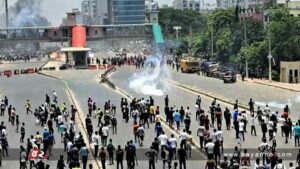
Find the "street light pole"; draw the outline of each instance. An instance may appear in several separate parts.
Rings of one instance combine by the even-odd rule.
[[[272,68],[271,61],[272,57],[271,52],[271,39],[270,24],[270,17],[268,14],[268,37],[269,45],[269,49],[268,54],[269,52],[268,56],[269,62],[269,73],[268,71],[269,75],[269,82],[273,81],[272,80]]]
[[[178,41],[179,34],[179,30],[183,29],[180,27],[182,26],[173,26],[173,29],[176,30],[176,41]]]
[[[212,26],[211,33],[211,59],[213,59],[214,47],[213,46],[214,42],[213,35],[213,28]]]
[[[243,20],[244,20],[243,24],[244,28],[244,42],[245,48],[247,45],[247,33],[246,35],[247,31],[246,28],[247,30],[246,23],[246,17],[245,10],[243,14],[244,16]],[[250,77],[249,76],[248,69],[248,59],[246,55],[246,78]]]

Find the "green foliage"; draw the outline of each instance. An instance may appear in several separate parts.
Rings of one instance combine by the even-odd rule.
[[[206,30],[207,22],[207,18],[198,12],[190,10],[182,10],[170,8],[165,8],[167,9],[161,9],[159,12],[159,24],[163,27],[164,33],[164,35],[168,37],[173,36],[174,38],[176,33],[172,26],[181,26],[182,28],[179,35],[180,36],[184,37],[184,36],[199,32],[203,32]]]
[[[247,59],[250,68],[258,67],[263,69],[267,73],[268,63],[267,55],[268,57],[269,34],[271,38],[271,53],[276,62],[274,74],[273,72],[274,78],[278,78],[279,65],[279,61],[291,61],[300,60],[300,17],[291,17],[287,8],[273,5],[274,7],[268,9],[267,11],[270,15],[270,23],[265,24],[261,21],[254,20],[249,18],[245,20],[240,20],[237,16],[238,8],[222,9],[217,9],[207,17],[195,12],[187,10],[163,9],[159,11],[160,22],[167,37],[175,37],[175,31],[173,30],[173,26],[182,26],[180,33],[181,46],[178,50],[179,53],[184,53],[188,52],[199,53],[206,56],[213,57],[212,59],[226,63],[240,63],[245,64]],[[213,38],[213,44],[214,54],[211,56],[212,42],[212,36]],[[246,29],[246,42],[245,39],[245,27]]]

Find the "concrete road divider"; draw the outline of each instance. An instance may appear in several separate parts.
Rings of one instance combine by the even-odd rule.
[[[4,72],[4,76],[10,77],[12,75],[12,71],[10,70],[5,70]]]
[[[15,71],[14,69],[14,75],[16,75],[20,74],[20,72],[17,68]]]
[[[100,65],[99,64],[98,69],[102,70],[106,69],[106,66],[104,65]]]
[[[34,72],[36,71],[32,68],[28,68],[27,71],[28,74],[36,73]]]
[[[97,65],[90,65],[88,68],[88,69],[93,70],[97,70]]]

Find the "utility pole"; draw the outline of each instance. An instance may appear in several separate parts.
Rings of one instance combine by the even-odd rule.
[[[213,46],[214,42],[213,35],[214,37],[213,32],[213,28],[212,26],[211,33],[211,58],[213,58],[214,48]]]
[[[9,19],[8,14],[8,0],[5,0],[5,9],[6,23],[6,28],[10,27],[9,26],[9,21],[8,17]]]
[[[268,16],[268,35],[269,45],[269,49],[268,54],[269,52],[268,56],[269,62],[269,73],[268,71],[269,75],[269,82],[273,81],[272,80],[272,68],[271,61],[272,57],[271,52],[271,37],[270,26],[271,28],[270,21],[270,13]]]
[[[247,30],[246,23],[246,14],[244,10],[243,16],[244,18],[243,19],[244,23],[243,21],[244,31],[244,44],[246,48],[247,45],[247,32],[246,28]],[[249,78],[248,67],[248,59],[246,55],[246,78]]]

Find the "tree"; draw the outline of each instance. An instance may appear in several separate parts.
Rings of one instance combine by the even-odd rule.
[[[160,9],[159,14],[159,23],[162,27],[164,31],[164,35],[168,37],[174,37],[176,32],[173,28],[173,26],[181,26],[182,28],[179,35],[183,37],[190,35],[194,33],[204,32],[206,29],[207,24],[207,20],[205,16],[204,16],[198,12],[190,10],[182,10],[170,8],[165,8],[167,9]]]

